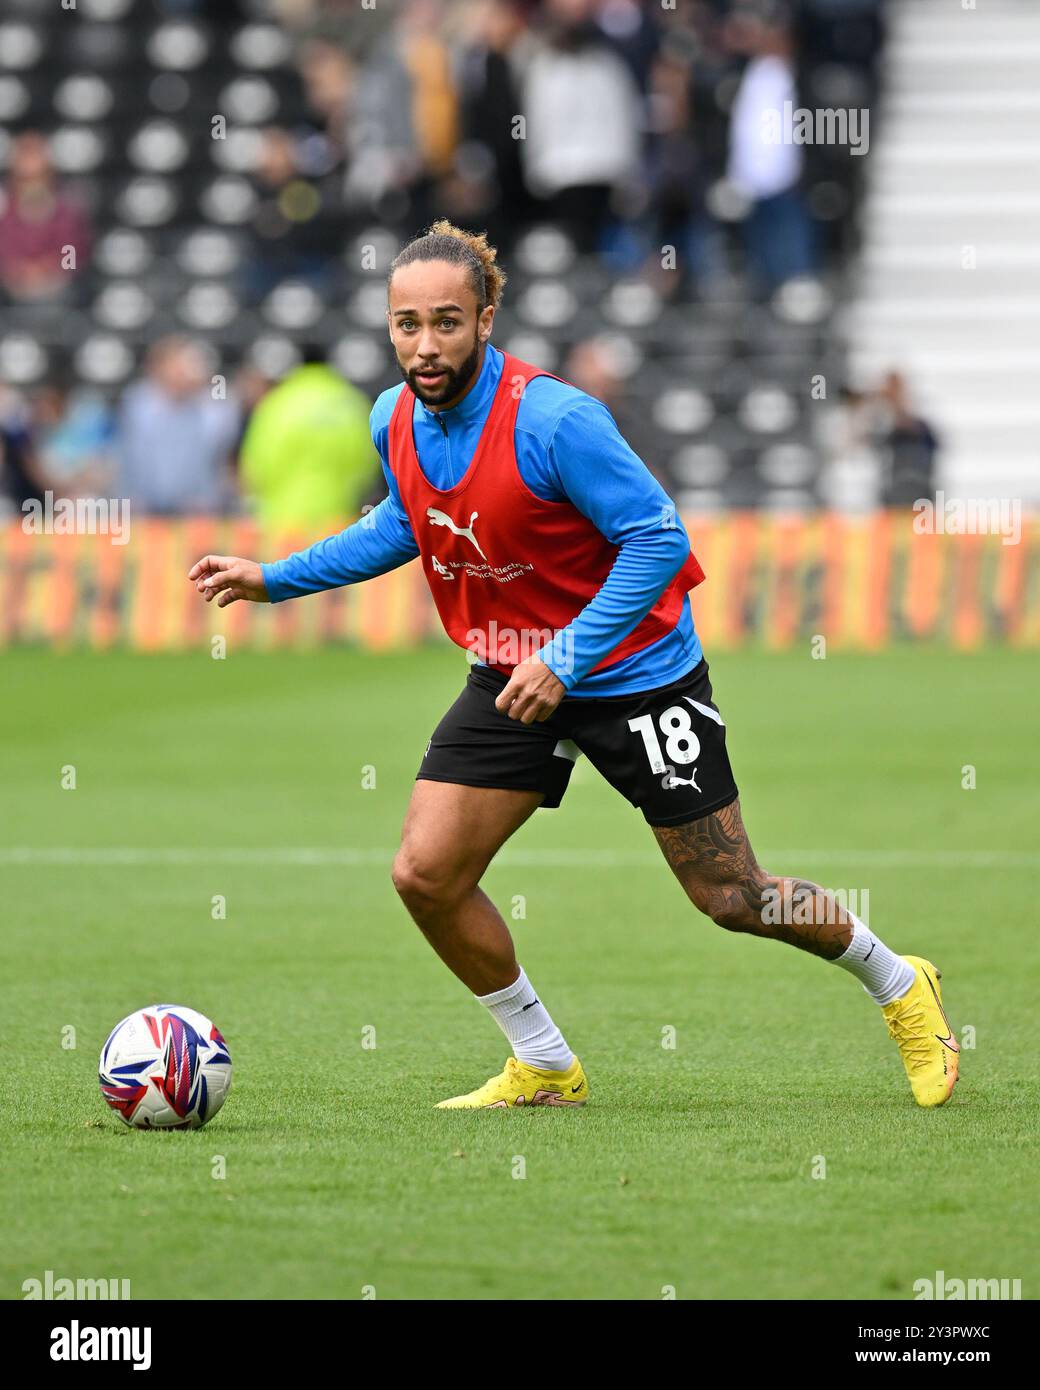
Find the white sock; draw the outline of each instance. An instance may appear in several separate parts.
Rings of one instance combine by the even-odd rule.
[[[835,962],[857,977],[877,1004],[885,1005],[905,994],[914,983],[915,971],[911,965],[893,952],[861,921],[851,913],[847,913],[852,924],[852,939],[848,948]]]
[[[545,1008],[538,999],[522,967],[517,980],[503,989],[484,996],[474,996],[492,1015],[512,1046],[514,1055],[522,1062],[538,1068],[563,1071],[571,1065],[573,1054]]]

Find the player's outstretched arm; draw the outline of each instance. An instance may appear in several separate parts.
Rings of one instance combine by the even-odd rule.
[[[239,557],[207,555],[191,568],[188,577],[208,603],[215,598],[220,608],[240,600],[261,603],[270,602],[261,567],[257,562]]]
[[[405,564],[418,556],[419,550],[405,513],[397,508],[393,497],[386,498],[357,522],[338,533],[328,536],[306,549],[274,562],[260,563],[238,557],[208,556],[192,567],[188,577],[209,602],[217,594],[219,607],[241,600],[273,603],[370,579]]]

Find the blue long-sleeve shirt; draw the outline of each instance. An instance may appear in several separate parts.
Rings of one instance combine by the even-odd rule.
[[[689,541],[668,495],[621,436],[606,406],[576,388],[546,376],[529,381],[519,404],[515,433],[517,464],[526,487],[546,501],[570,501],[619,551],[606,580],[587,606],[538,653],[572,695],[605,697],[648,690],[680,678],[702,658],[687,595],[675,628],[653,644],[593,675],[588,673],[641,621],[689,555]],[[298,553],[261,568],[271,602],[373,578],[418,557],[418,547],[388,460],[389,421],[403,384],[380,394],[371,413],[372,436],[381,459],[390,495],[360,521]],[[420,465],[432,486],[446,491],[464,476],[482,431],[502,372],[503,355],[489,343],[479,378],[464,398],[448,411],[432,412],[416,397],[413,413],[413,434]]]

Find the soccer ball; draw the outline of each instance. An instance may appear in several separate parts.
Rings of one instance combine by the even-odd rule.
[[[102,1051],[99,1064],[100,1091],[106,1102],[128,1125],[143,1129],[190,1129],[202,1127],[222,1106],[230,1088],[232,1068],[229,1052],[221,1033],[208,1018],[192,1009],[164,1003],[145,1008],[125,1018],[112,1031]]]

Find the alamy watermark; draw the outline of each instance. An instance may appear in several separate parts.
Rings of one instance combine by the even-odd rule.
[[[997,1301],[1022,1300],[1021,1279],[999,1278],[951,1278],[941,1270],[937,1270],[933,1278],[919,1278],[913,1285],[915,1301],[974,1301],[978,1300]]]
[[[515,666],[538,654],[545,647],[552,643],[551,663],[553,671],[558,674],[570,674],[574,669],[574,642],[572,629],[532,628],[517,629],[499,624],[492,618],[486,629],[469,629],[466,634],[466,647],[473,662],[482,662],[497,666]]]
[[[78,1319],[73,1319],[69,1327],[55,1327],[51,1333],[50,1360],[55,1361],[127,1361],[132,1363],[134,1370],[148,1370],[152,1365],[151,1351],[152,1327],[97,1327],[81,1324]]]
[[[840,923],[839,913],[854,916],[865,925],[869,925],[869,889],[830,889],[796,884],[796,880],[784,879],[782,888],[767,888],[763,893],[761,919],[764,925],[831,925]],[[824,897],[824,917],[821,923],[817,909],[817,900]]]
[[[782,110],[768,108],[762,112],[762,129],[764,144],[847,146],[853,155],[862,156],[869,150],[869,110],[865,108],[815,108],[795,107],[792,101],[785,100]]]
[[[912,508],[914,515],[912,527],[915,534],[949,534],[953,535],[1000,534],[1004,545],[1019,544],[1022,532],[1022,500],[1017,498],[975,498],[947,497],[944,491],[938,490],[934,499],[920,498],[914,501]]]
[[[46,1269],[42,1278],[31,1277],[24,1280],[22,1286],[25,1301],[44,1300],[77,1300],[130,1301],[130,1279],[100,1278],[93,1279],[56,1276],[54,1270]]]
[[[113,544],[126,545],[130,538],[130,498],[78,498],[56,497],[48,488],[42,498],[29,498],[22,503],[23,512],[22,529],[26,534],[83,535],[109,535]]]

